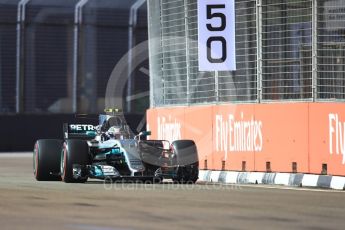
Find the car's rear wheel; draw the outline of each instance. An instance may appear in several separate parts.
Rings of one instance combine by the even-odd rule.
[[[190,165],[182,167],[179,167],[175,170],[177,170],[176,174],[177,176],[172,180],[176,183],[187,184],[195,184],[198,179],[198,165],[196,164],[192,165]]]
[[[37,181],[57,181],[62,179],[59,174],[60,170],[60,155],[62,147],[63,141],[56,139],[43,139],[36,141],[34,148],[33,155],[33,165],[34,175]]]
[[[82,166],[90,165],[90,161],[89,148],[86,141],[82,140],[70,139],[72,140],[66,140],[64,144],[63,143],[63,148],[61,154],[61,163],[60,167],[61,175],[62,180],[67,183],[85,183],[88,179],[86,175],[86,177],[78,178],[74,178],[73,173],[73,166],[74,164]]]
[[[180,183],[195,183],[198,179],[199,169],[199,165],[197,149],[195,144],[194,141],[190,140],[177,140],[172,143],[172,147],[173,153],[174,153],[176,158],[176,162],[178,166],[176,169],[176,177],[173,178],[173,181]]]

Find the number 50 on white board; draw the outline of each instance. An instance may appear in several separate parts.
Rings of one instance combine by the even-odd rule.
[[[234,0],[198,0],[198,47],[199,71],[232,71],[236,70],[235,38],[235,7]]]

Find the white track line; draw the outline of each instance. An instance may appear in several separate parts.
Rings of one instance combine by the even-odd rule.
[[[312,188],[294,187],[287,187],[289,186],[283,187],[279,187],[267,185],[259,185],[241,184],[235,184],[238,186],[254,188],[262,188],[271,189],[286,190],[301,191],[318,192],[335,193],[345,193],[345,191],[341,190],[323,189]]]
[[[27,158],[32,157],[32,152],[16,152],[10,153],[6,152],[2,153],[0,151],[0,158]]]
[[[246,184],[226,183],[218,183],[210,182],[198,181],[197,184],[201,185],[210,184],[208,185],[212,184],[224,186],[228,186],[245,187],[251,188],[268,189],[288,190],[299,191],[318,192],[337,193],[345,193],[345,191],[341,190],[325,189],[312,188],[304,187],[299,187],[283,186],[285,185],[279,186],[280,185],[275,186],[262,184]]]

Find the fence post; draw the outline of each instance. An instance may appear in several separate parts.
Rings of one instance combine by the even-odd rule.
[[[185,33],[186,51],[186,73],[187,89],[187,93],[186,91],[187,97],[187,103],[189,106],[190,102],[190,62],[189,43],[189,34],[188,15],[188,7],[187,0],[184,0],[185,25]]]
[[[256,24],[257,44],[257,101],[260,103],[262,100],[262,0],[256,0]]]
[[[317,42],[318,38],[317,21],[317,0],[312,0],[312,97],[313,101],[316,101],[317,99],[317,64],[318,66],[317,59]]]
[[[219,100],[219,72],[217,71],[215,71],[215,91],[216,101],[218,104]]]
[[[132,72],[133,52],[132,48],[136,45],[136,34],[138,11],[143,5],[146,1],[147,0],[138,0],[131,6],[129,16],[129,21],[128,40],[129,38],[128,47],[128,68],[127,75],[128,79],[127,86],[127,104],[126,109],[128,113],[132,112],[132,105],[131,107],[133,92],[135,91],[135,87],[134,82],[132,78]]]
[[[24,39],[25,33],[24,35],[25,23],[25,14],[26,6],[30,0],[22,0],[18,3],[17,14],[17,39],[16,44],[17,42],[16,53],[16,113],[22,113],[23,111],[24,103],[23,105],[24,77]]]
[[[164,56],[165,49],[163,45],[164,34],[163,29],[163,19],[162,15],[160,16],[161,34],[160,39],[161,41],[159,45],[160,45],[162,50],[161,49],[162,60],[161,67],[162,85],[162,89],[163,99],[162,101],[163,105],[166,105],[166,94],[165,83],[164,68],[165,54]],[[163,12],[163,5],[162,1],[164,0],[159,0],[160,7],[160,11]]]
[[[78,109],[78,89],[78,77],[79,73],[78,69],[79,65],[79,28],[82,22],[82,7],[89,1],[87,0],[81,0],[76,4],[75,8],[74,27],[74,43],[73,48],[74,46],[73,53],[73,81],[72,86],[73,90],[72,91],[72,107],[73,113],[77,113]]]
[[[0,113],[2,112],[1,109],[2,107],[3,109],[3,105],[2,92],[2,55],[1,44],[0,46]],[[0,43],[1,41],[1,35],[0,37]]]

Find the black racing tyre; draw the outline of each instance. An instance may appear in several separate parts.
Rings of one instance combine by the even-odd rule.
[[[34,175],[37,181],[57,181],[61,180],[60,174],[60,162],[61,156],[60,158],[63,142],[62,140],[54,139],[43,139],[36,141],[34,148],[33,155],[33,165]]]
[[[60,164],[61,176],[62,180],[67,183],[84,183],[86,182],[88,178],[84,178],[76,179],[73,176],[73,164],[85,165],[89,165],[90,163],[89,147],[86,141],[84,140],[70,139],[72,140],[67,140],[64,142],[60,157],[61,157],[61,166]]]
[[[197,163],[186,166],[179,167],[178,166],[176,170],[176,174],[177,176],[172,180],[176,183],[187,184],[195,184],[198,179],[199,170],[198,163]]]
[[[176,162],[177,166],[176,171],[176,177],[172,180],[179,183],[194,183],[198,180],[199,168],[199,162],[198,157],[197,148],[193,140],[177,140],[172,143],[172,149],[174,154],[176,158]]]

